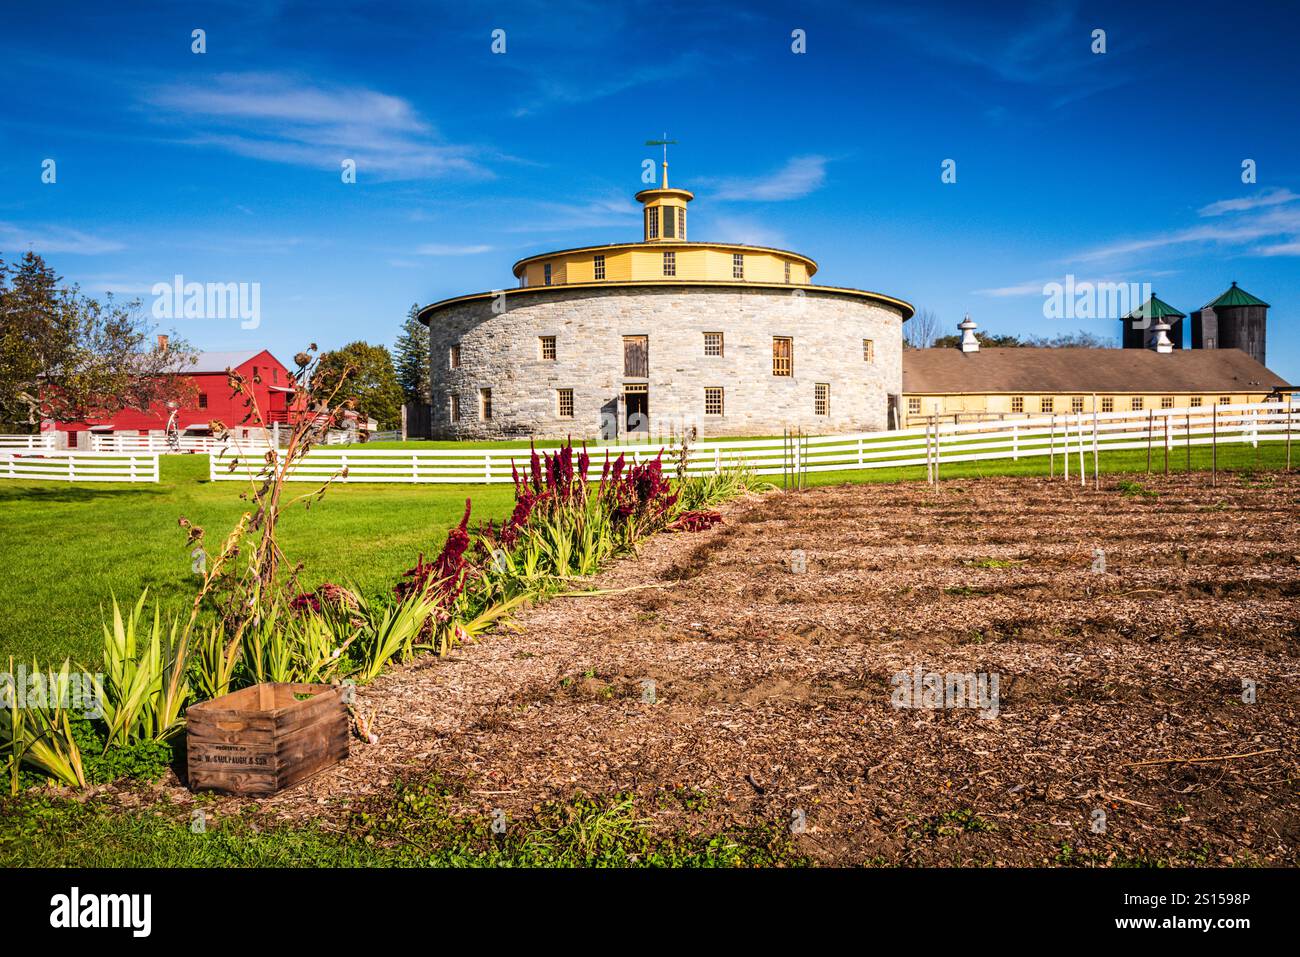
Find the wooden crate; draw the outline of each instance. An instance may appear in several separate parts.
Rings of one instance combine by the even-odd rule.
[[[342,687],[321,684],[263,683],[186,709],[188,782],[191,789],[206,789],[241,795],[270,795],[293,785],[348,757],[349,725]]]

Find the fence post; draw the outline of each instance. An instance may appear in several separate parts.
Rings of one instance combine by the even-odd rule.
[[[1053,412],[1050,421],[1049,446],[1049,479],[1054,478],[1055,456],[1055,448],[1056,416]]]
[[[1083,457],[1083,412],[1079,412],[1079,488],[1084,489],[1088,488],[1088,466]]]
[[[858,464],[861,469],[865,464],[864,447],[864,443],[862,438],[857,439]]]
[[[1169,416],[1164,416],[1165,422],[1164,428],[1161,429],[1161,438],[1165,439],[1164,443],[1165,447],[1165,475],[1169,475]]]
[[[418,454],[413,451],[411,458],[412,480],[413,483],[418,483],[419,479],[418,464]]]
[[[1186,469],[1189,473],[1192,467],[1191,458],[1191,418],[1189,412],[1185,418],[1185,425],[1187,433],[1186,440]]]
[[[71,482],[75,480],[75,468],[74,463],[75,453],[71,452],[67,452],[68,472],[68,481]]]
[[[341,453],[340,468],[342,475],[342,480],[345,484],[348,480],[347,472],[348,470],[348,456],[346,452]]]
[[[1217,488],[1217,403],[1212,409],[1212,486]]]
[[[1094,488],[1099,490],[1099,459],[1098,436],[1098,414],[1094,394],[1093,409],[1093,436],[1092,436],[1094,475]]]
[[[1147,437],[1148,441],[1147,448],[1147,464],[1146,473],[1150,475],[1152,464],[1152,449],[1154,425],[1153,420],[1154,410],[1148,410]]]
[[[1012,453],[1013,461],[1018,461],[1019,457],[1019,430],[1018,423],[1013,423],[1012,432]]]
[[[1293,396],[1289,392],[1287,400],[1286,423],[1286,469],[1289,473],[1291,469],[1291,434],[1292,412],[1292,404]]]
[[[941,440],[939,424],[936,420],[935,433],[934,477],[936,491],[940,480]]]

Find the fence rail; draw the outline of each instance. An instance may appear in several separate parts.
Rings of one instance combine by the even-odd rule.
[[[10,450],[0,450],[0,478],[78,482],[142,482],[157,483],[159,479],[159,454],[155,452],[111,452],[55,451],[17,452]]]
[[[9,435],[0,435],[0,451],[12,449],[53,449],[55,445],[55,435],[49,432],[37,434]]]
[[[906,430],[812,437],[709,441],[691,447],[686,466],[688,473],[699,474],[742,465],[760,475],[847,471],[922,466],[932,478],[948,463],[1052,456],[1052,470],[1059,456],[1065,475],[1095,472],[1101,452],[1142,449],[1165,451],[1197,446],[1282,441],[1289,442],[1300,426],[1300,408],[1274,403],[1102,413],[1065,413],[1032,417],[1010,422],[935,423]],[[342,449],[316,447],[295,465],[289,480],[322,482],[332,477],[347,483],[495,483],[512,481],[512,466],[526,466],[528,450],[500,449],[368,450],[361,446]],[[213,481],[247,479],[265,467],[264,455],[221,451],[210,455],[210,476]],[[657,446],[593,446],[590,478],[598,476],[606,453],[639,463],[658,454]],[[664,447],[664,461],[675,467],[681,449]]]
[[[208,436],[179,436],[174,446],[162,435],[98,435],[91,433],[91,451],[108,452],[130,452],[135,451],[154,452],[162,454],[211,452],[235,445],[246,447],[255,446],[262,449],[269,447],[269,440],[261,437],[237,439]]]

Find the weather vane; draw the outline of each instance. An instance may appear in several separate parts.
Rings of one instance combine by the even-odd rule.
[[[677,145],[677,141],[668,139],[665,131],[662,139],[652,140],[647,140],[644,145],[653,146],[661,146],[663,149],[663,187],[667,189],[667,170],[668,166],[667,159],[667,145]]]
[[[647,140],[644,145],[655,146],[663,146],[663,162],[666,167],[667,163],[667,145],[677,145],[677,141],[668,139],[665,131],[662,139],[654,140]]]

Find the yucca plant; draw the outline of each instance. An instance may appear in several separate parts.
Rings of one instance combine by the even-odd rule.
[[[359,598],[357,611],[365,623],[356,643],[361,662],[358,678],[363,681],[371,680],[380,674],[387,663],[395,657],[408,660],[413,652],[416,642],[430,617],[435,613],[438,604],[426,592],[416,591],[396,604],[376,604]]]
[[[164,630],[160,609],[155,605],[152,627],[146,636],[140,626],[148,594],[147,588],[124,620],[115,596],[113,602],[112,625],[104,623],[103,680],[95,679],[96,690],[100,697],[106,728],[106,747],[128,744],[136,740],[168,740],[184,727],[182,711],[189,694],[189,686],[183,677],[186,665],[179,619],[174,619],[169,629]]]
[[[239,628],[234,636],[227,639],[226,631],[221,622],[215,622],[197,639],[191,662],[191,670],[197,695],[202,700],[210,700],[230,693],[241,661],[243,630]]]
[[[20,769],[24,762],[67,786],[84,788],[86,783],[80,749],[74,737],[64,702],[70,701],[71,663],[66,659],[59,671],[45,673],[47,700],[41,705],[20,706],[16,687],[6,708],[0,709],[0,740],[4,746],[11,795],[16,795],[20,787]],[[33,660],[32,673],[40,673],[39,665]],[[11,657],[8,673],[13,674],[13,661]]]

